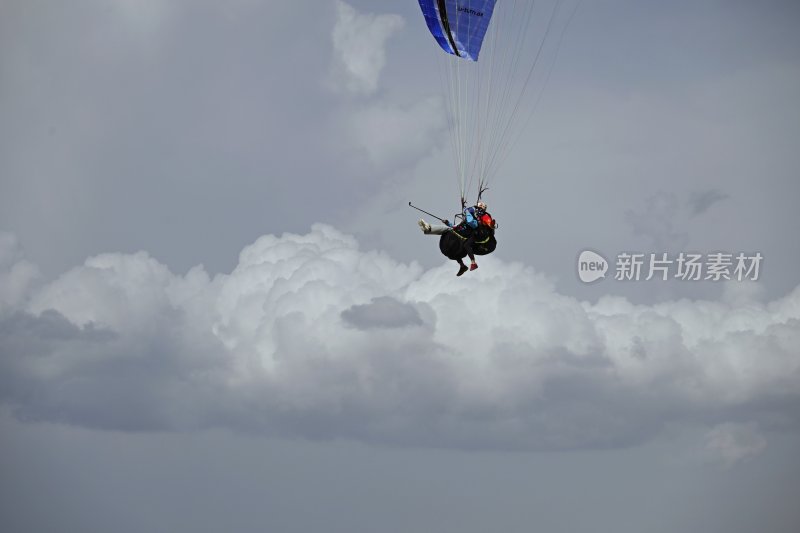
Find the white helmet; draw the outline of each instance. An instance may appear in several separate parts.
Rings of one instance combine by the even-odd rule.
[[[477,203],[477,207],[483,210],[485,210],[487,209],[487,205],[486,203],[482,201],[478,201]]]

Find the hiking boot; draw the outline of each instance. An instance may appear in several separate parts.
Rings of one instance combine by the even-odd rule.
[[[426,222],[422,219],[419,219],[418,224],[422,231],[427,234],[430,233],[431,229],[431,225]]]
[[[467,272],[468,268],[464,264],[460,265],[459,272],[458,270],[457,276],[460,276]]]
[[[469,268],[470,271],[476,270],[478,267],[479,266],[475,263],[472,263]]]

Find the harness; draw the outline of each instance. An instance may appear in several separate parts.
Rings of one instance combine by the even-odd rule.
[[[476,239],[475,244],[485,244],[491,239],[492,235],[490,232],[489,235],[484,239],[479,241],[477,240]],[[464,236],[459,233],[454,229],[452,233],[454,234],[462,240],[466,240],[469,238]]]

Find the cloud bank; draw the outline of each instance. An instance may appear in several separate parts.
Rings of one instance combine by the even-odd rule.
[[[603,297],[595,305],[556,293],[552,282],[529,267],[485,257],[478,272],[456,279],[452,263],[425,272],[419,265],[398,262],[382,252],[361,250],[355,239],[323,224],[302,235],[264,236],[243,250],[232,273],[211,278],[200,266],[178,276],[146,253],[98,255],[48,283],[36,286],[25,272],[33,272],[11,237],[4,238],[0,266],[0,398],[20,419],[56,421],[94,428],[143,431],[181,431],[213,427],[270,435],[323,439],[342,438],[391,444],[479,449],[570,449],[627,446],[648,440],[670,423],[699,423],[711,428],[708,446],[735,461],[764,447],[760,440],[739,430],[755,422],[763,429],[797,430],[800,401],[800,288],[766,305],[743,297],[726,302],[680,300],[651,306],[635,305],[620,297]]]

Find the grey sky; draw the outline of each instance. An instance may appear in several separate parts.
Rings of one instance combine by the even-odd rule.
[[[796,2],[584,0],[567,32],[536,113],[489,191],[490,209],[500,222],[498,251],[463,279],[439,253],[434,239],[421,236],[408,200],[446,214],[458,206],[433,44],[415,2],[228,1],[80,0],[73,2],[0,0],[0,470],[0,514],[13,531],[312,531],[743,531],[795,532],[798,528],[800,373],[799,181],[800,155],[800,7]],[[759,283],[578,281],[574,260],[586,247],[612,257],[619,252],[761,252],[765,259]]]

